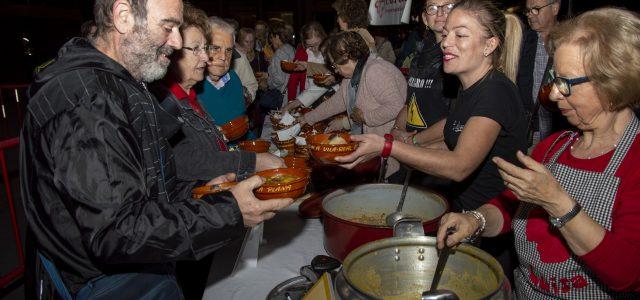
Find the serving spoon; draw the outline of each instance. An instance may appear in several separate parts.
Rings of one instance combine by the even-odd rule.
[[[413,169],[409,168],[406,175],[401,195],[396,211],[390,214],[385,218],[387,225],[393,227],[396,222],[406,216],[406,215],[401,212],[403,207],[404,202],[406,197],[407,191]]]
[[[448,227],[446,233],[445,242],[444,246],[440,252],[438,258],[437,264],[434,276],[429,291],[423,291],[421,299],[426,300],[436,299],[445,300],[443,299],[451,300],[458,299],[457,295],[451,291],[447,290],[438,290],[437,288],[446,264],[449,255],[451,251],[451,247],[446,244],[447,237],[455,231],[455,227]]]

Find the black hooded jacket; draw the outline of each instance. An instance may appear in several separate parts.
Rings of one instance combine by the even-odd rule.
[[[164,264],[170,267],[177,260],[198,259],[212,252],[243,232],[242,217],[236,202],[229,193],[207,196],[199,200],[177,196],[175,189],[175,168],[172,152],[157,121],[163,111],[143,83],[137,81],[119,64],[93,47],[87,40],[77,38],[71,40],[60,49],[56,62],[41,72],[29,90],[30,98],[21,136],[20,169],[22,193],[28,224],[35,235],[40,252],[53,261],[71,292],[75,293],[89,280],[105,274],[130,272]]]

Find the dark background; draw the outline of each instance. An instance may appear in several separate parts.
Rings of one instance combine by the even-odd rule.
[[[54,57],[58,48],[70,38],[78,35],[80,26],[85,21],[93,18],[92,11],[93,1],[89,0],[0,0],[0,24],[6,34],[2,49],[3,66],[0,72],[0,84],[13,83],[27,83],[31,80],[34,67]],[[335,25],[335,13],[331,6],[332,0],[191,0],[193,4],[203,9],[210,15],[235,18],[244,26],[252,27],[256,18],[265,20],[271,17],[280,17],[293,24],[296,30],[305,22],[311,20],[320,21],[328,32]],[[605,5],[628,6],[634,1],[628,0],[608,1],[598,0],[594,1],[572,0],[572,9],[574,13]],[[504,7],[517,6],[522,7],[525,1],[503,0],[497,2]],[[412,26],[404,25],[402,26],[387,26],[390,31],[406,30]],[[568,9],[569,0],[563,1],[561,14],[565,15]],[[423,1],[413,0],[417,12]]]
[[[18,136],[22,117],[27,104],[26,93],[27,86],[31,81],[35,67],[55,57],[58,48],[69,39],[79,35],[80,25],[84,22],[93,18],[92,13],[93,0],[0,0],[0,27],[5,32],[0,49],[0,141]],[[205,10],[208,14],[223,17],[232,17],[238,20],[242,26],[252,27],[256,19],[266,20],[271,17],[279,17],[294,25],[297,31],[306,21],[317,20],[329,31],[335,26],[335,13],[331,6],[334,0],[190,0],[193,4]],[[5,199],[8,194],[0,176],[0,243],[3,247],[0,252],[0,275],[4,275],[18,266],[19,262],[10,222],[8,203]],[[24,219],[19,192],[17,146],[5,151],[9,180],[10,194],[13,194],[16,207],[18,227],[24,234]],[[626,7],[638,11],[636,6],[631,7],[636,0],[563,0],[560,16],[565,17],[569,12],[576,14],[593,8],[609,5]],[[0,289],[0,299],[12,300],[24,299],[22,280],[17,280],[7,287]],[[503,8],[514,7],[522,9],[525,0],[497,0]],[[400,32],[408,32],[414,25],[385,26],[389,33],[396,35]],[[423,4],[423,0],[414,0],[413,11],[417,13]]]

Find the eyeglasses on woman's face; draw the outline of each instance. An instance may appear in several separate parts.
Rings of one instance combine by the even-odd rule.
[[[428,5],[423,8],[423,12],[429,15],[434,15],[438,13],[439,10],[443,13],[448,14],[452,9],[455,5],[455,3],[446,3],[448,4],[438,5]]]
[[[542,6],[532,7],[531,8],[527,7],[524,10],[524,14],[526,15],[530,13],[533,15],[538,15],[541,9],[551,5],[555,3],[555,1],[551,1],[545,5]]]
[[[182,48],[183,50],[187,50],[191,52],[196,56],[198,56],[201,54],[206,53],[206,46],[204,47],[197,46],[193,47],[189,47],[183,46]]]
[[[571,94],[571,88],[573,85],[577,85],[588,82],[590,81],[589,77],[585,76],[573,78],[568,78],[559,76],[554,72],[554,76],[553,83],[561,94],[565,97],[569,97]]]

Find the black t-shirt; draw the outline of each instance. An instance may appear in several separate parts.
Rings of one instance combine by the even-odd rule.
[[[469,119],[474,116],[482,116],[496,121],[502,127],[492,149],[479,166],[471,175],[461,182],[453,184],[451,193],[453,209],[458,210],[464,209],[469,210],[477,208],[503,191],[505,187],[495,164],[491,161],[492,157],[497,156],[513,163],[517,161],[516,154],[517,150],[525,150],[527,141],[525,112],[516,86],[501,72],[492,70],[485,77],[464,91],[460,91],[457,99],[452,105],[452,110],[448,117],[444,130],[444,136],[447,147],[452,150],[456,147],[460,135]]]
[[[456,78],[452,76],[444,75],[442,68],[442,52],[439,44],[435,42],[435,37],[431,35],[419,43],[416,55],[412,61],[409,71],[407,95],[406,106],[407,104],[407,113],[406,130],[411,131],[415,130],[419,131],[423,130],[444,118],[448,116],[450,98],[454,98],[457,90],[458,82]]]

